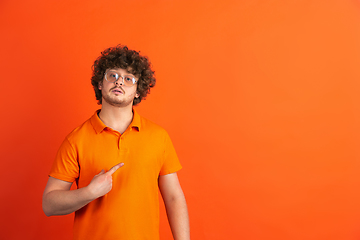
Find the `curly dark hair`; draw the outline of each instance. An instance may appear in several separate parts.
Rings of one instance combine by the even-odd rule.
[[[156,80],[154,76],[154,72],[151,68],[151,65],[147,57],[140,55],[140,53],[136,51],[128,49],[128,47],[123,45],[117,45],[116,47],[112,47],[108,48],[102,52],[100,56],[96,59],[92,67],[92,72],[91,83],[94,89],[96,98],[98,100],[98,104],[102,104],[102,94],[100,89],[99,91],[99,85],[103,80],[106,69],[119,68],[125,69],[138,78],[137,86],[137,90],[139,97],[133,99],[133,105],[136,105],[141,102],[141,100],[146,98],[147,94],[150,93],[150,88],[155,87]]]

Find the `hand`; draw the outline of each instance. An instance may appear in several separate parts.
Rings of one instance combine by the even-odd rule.
[[[109,192],[112,188],[112,174],[114,174],[118,169],[124,165],[124,163],[119,163],[111,168],[107,173],[103,170],[98,174],[94,176],[90,183],[87,187],[89,191],[93,197],[95,199],[99,197],[103,196]]]

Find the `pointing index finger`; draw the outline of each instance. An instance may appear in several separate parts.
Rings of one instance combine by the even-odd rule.
[[[117,171],[118,169],[124,165],[124,163],[120,163],[116,165],[111,168],[107,173],[107,174],[111,175]]]

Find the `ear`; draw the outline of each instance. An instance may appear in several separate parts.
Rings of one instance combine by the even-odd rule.
[[[135,97],[136,98],[138,98],[140,95],[137,91]]]
[[[100,82],[98,82],[98,89],[101,90],[102,88],[102,81]]]

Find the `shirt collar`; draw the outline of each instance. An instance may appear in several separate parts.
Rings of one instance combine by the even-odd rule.
[[[95,111],[94,115],[92,116],[90,120],[93,127],[97,134],[101,133],[107,127],[101,120],[98,115],[99,111],[100,113],[100,108],[99,110]],[[140,131],[141,127],[141,118],[139,114],[133,109],[133,119],[129,126],[129,130],[130,129],[132,128],[138,130],[136,131]]]
[[[133,109],[133,119],[130,125],[130,128],[137,129],[139,132],[141,128],[141,118],[139,114]]]

